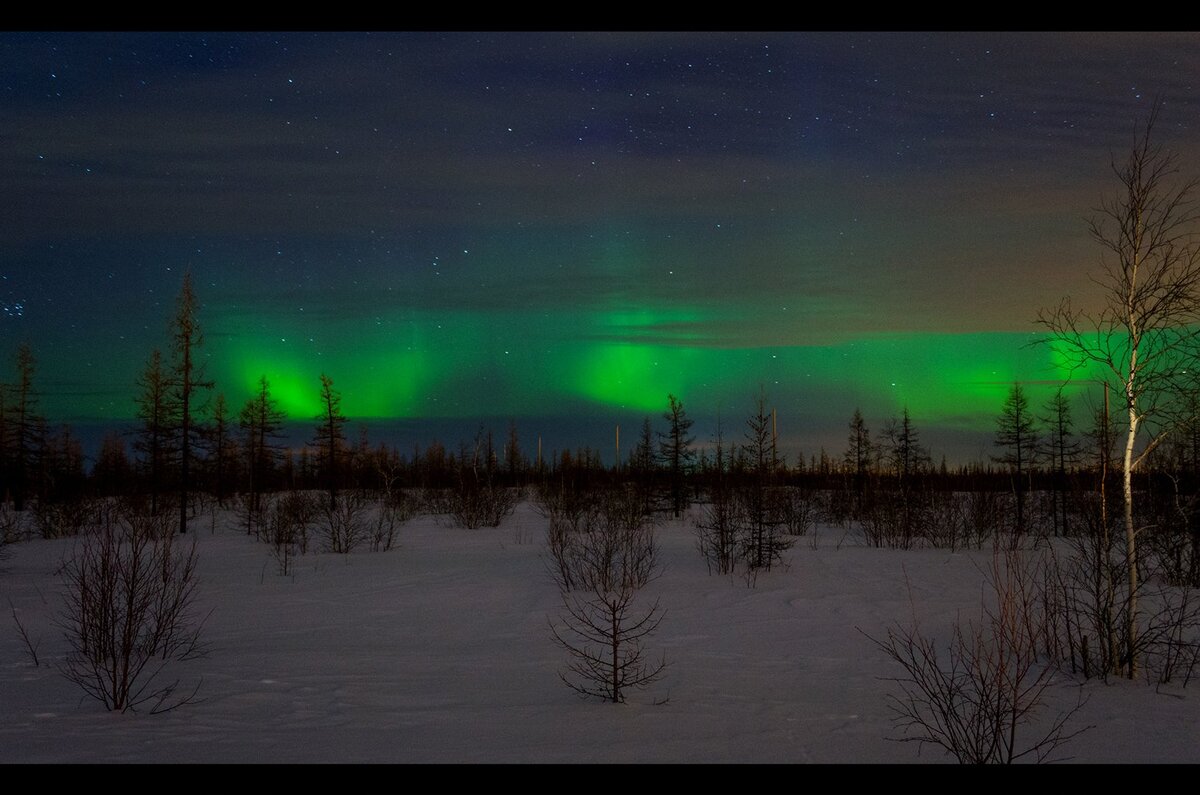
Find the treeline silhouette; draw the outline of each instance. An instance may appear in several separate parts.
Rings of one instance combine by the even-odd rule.
[[[684,403],[674,395],[665,396],[663,414],[646,418],[634,443],[618,463],[604,465],[598,447],[543,451],[539,438],[536,453],[524,446],[515,420],[500,434],[481,425],[474,438],[450,446],[436,440],[404,450],[370,438],[366,425],[350,440],[334,380],[323,372],[313,379],[323,412],[311,418],[288,417],[278,408],[265,375],[241,409],[234,413],[222,392],[200,401],[195,393],[215,388],[195,366],[195,347],[202,343],[189,276],[185,276],[177,313],[168,326],[174,350],[168,358],[153,350],[136,385],[137,428],[127,433],[108,432],[89,468],[80,441],[68,424],[52,424],[40,413],[34,353],[29,343],[20,343],[12,357],[13,375],[0,385],[0,498],[13,511],[63,512],[82,499],[121,497],[144,505],[147,513],[180,512],[180,532],[198,512],[187,496],[245,510],[251,531],[264,494],[318,490],[327,492],[330,509],[337,508],[339,494],[377,495],[407,492],[423,495],[422,510],[450,510],[440,493],[455,492],[459,506],[481,494],[494,495],[533,487],[542,494],[622,487],[636,492],[644,513],[679,515],[696,501],[709,506],[726,494],[752,494],[761,521],[783,525],[796,510],[835,524],[858,523],[872,544],[906,547],[921,544],[972,545],[1002,533],[1008,537],[1073,535],[1089,525],[1089,511],[1113,517],[1118,490],[1112,417],[1101,407],[1080,431],[1060,388],[1040,410],[1031,406],[1021,384],[1015,384],[996,414],[996,454],[988,460],[948,466],[944,457],[936,465],[907,406],[873,435],[857,408],[849,420],[846,448],[838,454],[819,453],[789,461],[777,445],[775,414],[761,390],[742,424],[697,444]],[[1182,424],[1135,475],[1139,511],[1152,545],[1170,549],[1183,580],[1200,582],[1200,518],[1196,514],[1200,484],[1200,421]],[[311,420],[313,440],[297,447],[282,443],[284,423]],[[492,497],[483,513],[497,511]]]

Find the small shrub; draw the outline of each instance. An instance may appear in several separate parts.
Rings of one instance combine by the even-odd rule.
[[[366,501],[357,494],[345,494],[332,506],[326,505],[322,519],[324,550],[338,554],[347,554],[367,538]]]
[[[895,724],[905,732],[899,741],[938,746],[961,763],[1011,763],[1031,756],[1038,762],[1056,761],[1054,756],[1063,745],[1091,727],[1068,729],[1068,724],[1083,702],[1052,720],[1044,731],[1027,740],[1027,730],[1043,707],[1046,691],[1054,679],[1054,668],[1038,662],[1040,620],[1036,588],[1030,569],[1012,553],[994,556],[990,580],[994,601],[983,605],[979,624],[957,624],[944,648],[916,626],[889,628],[885,639],[871,641],[903,669],[903,675],[888,679],[898,685],[901,692],[888,694]]]
[[[387,493],[381,504],[370,534],[370,550],[375,551],[387,551],[393,548],[399,527],[416,515],[420,506],[420,498],[409,492],[397,489]]]
[[[514,511],[519,496],[516,491],[490,485],[464,485],[449,493],[450,501],[448,512],[457,526],[470,529],[482,527],[498,527],[503,520]]]
[[[99,520],[99,512],[95,501],[79,498],[52,502],[38,501],[33,507],[34,523],[38,533],[43,538],[48,539],[77,536],[96,525]]]
[[[197,555],[194,538],[189,547],[177,549],[172,523],[162,518],[126,514],[86,535],[61,570],[66,583],[65,605],[57,620],[69,643],[69,652],[60,668],[64,676],[111,711],[125,712],[150,703],[150,712],[161,712],[194,701],[199,685],[187,695],[177,696],[178,681],[163,684],[158,677],[169,661],[185,660],[203,653],[199,638],[201,624],[192,613],[196,584]]]

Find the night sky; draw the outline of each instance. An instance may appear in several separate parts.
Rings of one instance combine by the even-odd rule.
[[[133,417],[136,378],[154,348],[167,346],[167,326],[184,272],[190,269],[200,301],[208,374],[236,409],[264,373],[284,411],[305,422],[316,412],[322,371],[334,379],[347,414],[383,428],[390,419],[455,421],[468,428],[487,418],[516,418],[526,438],[580,421],[598,429],[619,421],[631,441],[643,415],[660,416],[669,391],[683,399],[704,442],[718,413],[736,437],[762,388],[791,450],[841,452],[855,406],[875,432],[906,404],[936,454],[976,460],[990,454],[995,417],[1013,380],[1028,382],[1037,403],[1063,375],[1037,338],[1036,311],[1068,294],[1086,305],[1100,294],[1087,278],[1101,260],[1085,221],[1114,184],[1108,161],[1126,150],[1157,97],[1164,103],[1155,135],[1186,164],[1200,163],[1200,34],[1000,33],[36,33],[0,32],[0,351],[5,381],[19,341],[34,348],[42,412],[54,423],[118,422]],[[608,436],[584,441],[611,452]]]

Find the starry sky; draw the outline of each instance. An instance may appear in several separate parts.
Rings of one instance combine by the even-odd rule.
[[[591,434],[620,422],[631,440],[643,416],[659,417],[669,392],[681,397],[705,441],[717,416],[736,437],[762,390],[795,454],[843,450],[850,416],[858,406],[874,431],[906,405],[936,454],[984,459],[1007,388],[1020,379],[1040,402],[1063,374],[1037,336],[1036,311],[1069,294],[1084,305],[1100,296],[1088,277],[1101,260],[1085,221],[1115,185],[1109,159],[1125,151],[1156,98],[1163,103],[1155,137],[1189,164],[1200,162],[1200,35],[1184,33],[722,32],[136,32],[9,33],[0,33],[0,352],[5,380],[18,342],[34,348],[42,412],[53,422],[114,423],[133,417],[136,379],[154,347],[162,347],[184,272],[191,271],[200,303],[208,375],[236,408],[263,374],[288,415],[307,422],[316,412],[322,371],[334,379],[347,414],[372,424],[454,421],[465,427],[515,417],[528,438],[554,426]],[[610,450],[607,437],[561,440]]]

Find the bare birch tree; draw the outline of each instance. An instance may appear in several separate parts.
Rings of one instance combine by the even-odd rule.
[[[1138,616],[1137,529],[1134,518],[1133,474],[1174,425],[1172,415],[1189,369],[1195,368],[1200,339],[1200,255],[1194,231],[1198,218],[1194,198],[1197,179],[1179,180],[1177,156],[1150,142],[1158,107],[1137,134],[1126,159],[1110,164],[1119,184],[1116,194],[1103,200],[1089,224],[1090,234],[1103,250],[1100,273],[1092,278],[1103,289],[1103,303],[1098,312],[1076,309],[1066,297],[1056,307],[1039,311],[1038,322],[1048,330],[1048,342],[1072,361],[1075,369],[1112,387],[1124,439],[1121,460],[1127,588],[1127,645],[1123,661],[1126,676],[1133,677],[1137,668]]]

